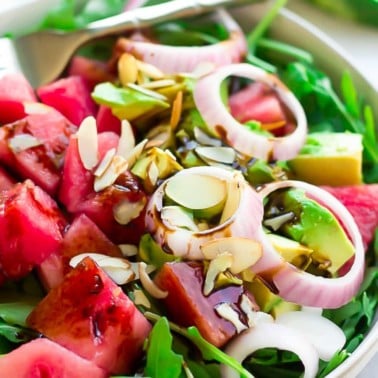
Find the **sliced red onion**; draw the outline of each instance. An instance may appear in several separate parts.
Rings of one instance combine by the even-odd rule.
[[[259,193],[262,199],[278,189],[290,187],[304,189],[315,200],[322,204],[335,214],[342,224],[353,244],[355,249],[354,261],[349,271],[343,276],[336,278],[326,278],[310,274],[300,270],[283,259],[270,242],[264,231],[260,229],[260,240],[263,246],[263,256],[251,269],[276,290],[281,297],[288,301],[307,306],[326,308],[337,308],[349,302],[356,294],[362,281],[364,272],[364,249],[360,232],[352,216],[342,203],[338,201],[335,197],[325,190],[313,185],[299,181],[290,180],[267,184]]]
[[[258,67],[245,63],[241,63],[218,68],[212,73],[199,79],[194,90],[194,99],[196,105],[208,127],[227,143],[243,154],[267,160],[287,160],[296,156],[305,142],[307,131],[307,122],[305,113],[300,103],[289,89],[275,76],[266,72]],[[264,83],[276,91],[280,98],[292,113],[296,120],[297,125],[295,129],[292,133],[282,137],[268,137],[255,133],[239,122],[232,116],[224,104],[220,94],[220,86],[224,79],[231,76],[236,76],[243,77]]]
[[[148,42],[137,40],[122,38],[118,40],[116,47],[117,50],[130,53],[136,56],[137,58],[155,66],[166,74],[184,73],[191,72],[201,63],[206,62],[210,62],[217,66],[240,62],[247,51],[247,47],[245,37],[239,26],[225,10],[216,10],[216,19],[226,27],[229,33],[229,39],[212,45],[187,47],[181,46],[171,46]]]
[[[261,323],[254,327],[250,328],[233,339],[226,347],[225,353],[236,359],[241,363],[244,359],[259,349],[268,348],[276,348],[293,352],[300,358],[304,366],[304,378],[313,378],[317,375],[319,357],[317,351],[309,341],[299,332],[283,325],[272,323]],[[222,377],[233,378],[239,378],[239,374],[229,366],[222,365],[221,370]]]
[[[201,175],[206,175],[218,178],[227,182],[235,179],[240,192],[240,198],[238,207],[234,214],[223,223],[213,228],[207,230],[195,232],[183,228],[175,227],[164,222],[161,217],[161,210],[163,207],[163,199],[168,179],[155,191],[146,207],[146,216],[145,220],[147,229],[159,244],[170,251],[177,256],[184,257],[190,259],[203,259],[204,257],[200,247],[206,242],[216,238],[222,238],[231,236],[244,237],[254,239],[257,237],[256,231],[261,227],[263,212],[262,202],[258,195],[248,184],[240,173],[236,171],[227,170],[219,167],[202,166],[200,167],[195,167],[179,171],[176,175],[194,174]]]

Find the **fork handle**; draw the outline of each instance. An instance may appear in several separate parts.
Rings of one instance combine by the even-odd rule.
[[[163,4],[155,5],[136,9],[122,13],[118,15],[90,23],[82,32],[90,38],[99,37],[107,35],[114,34],[128,30],[150,26],[162,22],[192,16],[209,12],[219,7],[246,5],[260,0],[174,0]]]

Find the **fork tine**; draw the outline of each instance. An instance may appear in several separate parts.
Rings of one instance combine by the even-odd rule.
[[[17,54],[12,40],[8,38],[0,38],[0,77],[4,75],[9,72],[22,72],[21,66],[20,66]]]

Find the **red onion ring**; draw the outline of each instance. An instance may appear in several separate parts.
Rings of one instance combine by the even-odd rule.
[[[241,63],[218,68],[217,70],[210,74],[199,79],[194,90],[194,99],[196,105],[208,127],[235,149],[243,154],[267,160],[271,158],[275,160],[287,160],[296,156],[305,142],[307,131],[307,122],[305,113],[300,103],[293,94],[276,76],[272,75],[257,67],[246,63]],[[262,82],[266,84],[276,91],[281,99],[294,115],[297,123],[297,127],[292,133],[282,137],[266,137],[253,132],[236,120],[230,113],[223,103],[221,98],[219,89],[223,80],[231,75],[243,77]]]
[[[256,231],[260,229],[263,215],[263,206],[260,198],[257,194],[248,184],[240,173],[236,171],[232,171],[217,167],[202,166],[185,169],[179,172],[175,175],[192,174],[207,175],[227,181],[236,180],[241,194],[238,208],[232,216],[223,223],[213,228],[204,231],[194,232],[183,228],[175,227],[170,227],[162,221],[160,212],[163,206],[163,200],[165,187],[169,179],[164,182],[154,193],[147,204],[145,221],[147,230],[151,233],[157,243],[164,247],[167,247],[171,252],[177,256],[195,260],[204,259],[200,246],[206,242],[215,238],[219,238],[231,236],[245,237],[254,239],[258,236]]]
[[[291,351],[299,356],[304,366],[304,378],[313,378],[317,375],[319,357],[317,351],[309,341],[299,332],[283,325],[272,323],[259,323],[254,327],[250,328],[234,338],[226,347],[225,353],[239,361],[240,363],[249,355],[260,349],[267,348],[276,348]],[[222,377],[233,378],[238,378],[239,374],[229,366],[222,365],[221,370]]]
[[[119,39],[116,46],[116,50],[133,54],[139,59],[155,66],[161,70],[164,74],[171,74],[187,72],[192,72],[201,62],[210,62],[217,66],[226,65],[233,63],[240,62],[247,51],[247,47],[245,37],[239,26],[225,10],[216,10],[216,19],[226,27],[230,35],[229,39],[209,46],[186,47],[182,46],[170,46],[124,38]]]
[[[353,244],[355,249],[354,261],[350,269],[344,276],[336,278],[326,278],[312,275],[298,269],[284,260],[272,245],[261,227],[259,240],[263,246],[263,256],[251,269],[269,284],[273,285],[277,290],[279,295],[287,301],[294,302],[300,305],[327,308],[337,308],[349,302],[357,292],[362,281],[364,272],[364,262],[365,256],[363,244],[360,232],[352,216],[342,203],[337,200],[332,194],[314,185],[299,181],[287,180],[289,181],[276,182],[266,185],[259,193],[262,199],[278,189],[292,187],[303,189],[310,194],[312,198],[322,204],[335,214],[343,225]]]

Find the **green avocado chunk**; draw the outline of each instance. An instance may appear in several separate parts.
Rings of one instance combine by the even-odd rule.
[[[349,260],[354,254],[354,247],[337,219],[328,209],[306,196],[305,192],[300,189],[290,189],[277,192],[270,197],[268,202],[265,207],[265,216],[267,219],[276,217],[285,213],[293,213],[292,218],[278,227],[275,232],[292,239],[308,247],[313,250],[312,257],[313,261],[319,263],[331,273],[335,274],[343,264]]]

